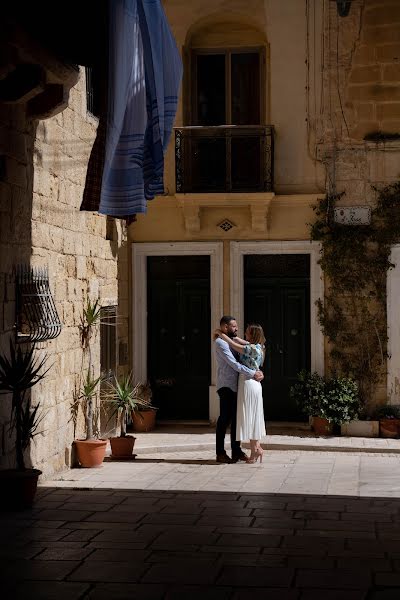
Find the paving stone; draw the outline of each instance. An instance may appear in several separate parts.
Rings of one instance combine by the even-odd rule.
[[[3,598],[10,600],[16,600],[29,598],[31,600],[80,600],[89,588],[88,584],[82,583],[64,582],[58,582],[54,581],[48,582],[45,581],[41,582],[30,581],[28,582],[21,582],[10,587],[2,585],[2,590]]]
[[[15,538],[16,541],[22,541],[26,542],[31,541],[57,541],[65,538],[68,533],[66,530],[62,529],[36,528],[29,528],[18,534]]]
[[[258,535],[250,534],[222,534],[218,540],[217,545],[226,546],[246,546],[269,547],[277,547],[279,544],[281,539],[280,536],[266,535],[262,534]]]
[[[390,560],[381,558],[377,558],[367,557],[365,555],[359,557],[349,556],[346,558],[339,558],[337,561],[337,567],[340,569],[346,569],[346,568],[354,570],[363,569],[369,570],[373,572],[382,571],[392,571],[392,564]]]
[[[302,519],[310,521],[311,520],[339,520],[341,514],[346,514],[344,513],[340,513],[337,511],[322,511],[302,510],[293,511],[293,518],[298,519]]]
[[[366,590],[371,584],[371,577],[367,570],[341,570],[335,569],[325,570],[301,569],[297,571],[296,580],[296,586],[302,588],[338,589],[347,589]]]
[[[281,529],[284,528],[292,530],[295,529],[303,529],[305,525],[303,520],[299,519],[290,519],[280,518],[276,519],[272,518],[260,518],[256,517],[254,521],[253,528],[263,528],[270,529],[277,528]]]
[[[245,566],[240,569],[234,566],[225,566],[223,569],[217,581],[217,585],[229,585],[235,587],[277,587],[290,588],[294,575],[294,570],[285,568],[276,568],[253,567]]]
[[[100,503],[87,501],[83,503],[84,502],[71,502],[71,501],[64,504],[65,510],[74,511],[82,511],[82,507],[84,506],[85,510],[92,512],[101,511],[107,511],[116,505],[109,503]]]
[[[204,516],[201,516],[197,522],[198,525],[216,525],[214,526],[249,527],[255,518],[252,517],[248,517],[215,515],[208,515]]]
[[[71,560],[76,561],[81,561],[85,559],[93,551],[85,548],[78,549],[64,548],[52,548],[50,549],[46,549],[40,554],[36,558],[36,560],[47,561]]]
[[[79,563],[78,561],[51,561],[29,560],[18,560],[14,562],[3,561],[2,566],[2,571],[0,574],[0,580],[12,581],[35,580],[42,580],[59,581],[64,579]]]
[[[141,522],[147,524],[164,524],[172,525],[176,524],[187,525],[193,525],[198,519],[198,515],[188,514],[175,514],[155,513],[151,513],[143,517]]]
[[[317,519],[315,520],[307,520],[305,526],[306,529],[333,530],[339,531],[338,530],[370,532],[375,532],[375,523],[370,521],[353,521],[327,520]]]
[[[255,546],[222,546],[218,545],[210,546],[206,545],[199,548],[200,552],[219,553],[239,553],[244,554],[242,553],[260,554],[262,547],[254,545]]]
[[[398,600],[399,596],[399,592],[398,589],[387,589],[385,590],[375,591],[370,594],[372,595],[368,596],[369,600]]]
[[[78,530],[71,531],[62,539],[68,542],[69,541],[89,541],[101,532],[100,530],[85,530],[80,529]],[[65,532],[68,530],[64,530],[64,534]]]
[[[195,584],[208,585],[213,583],[216,579],[220,568],[209,564],[205,564],[195,561],[192,562],[186,561],[183,568],[180,564],[153,564],[147,572],[143,575],[142,581],[152,583],[166,583]]]
[[[145,513],[138,513],[131,511],[126,512],[111,512],[107,513],[107,521],[109,522],[132,523],[136,523],[142,519]],[[85,518],[90,522],[100,522],[104,521],[104,512],[96,512]],[[72,517],[67,520],[79,520]]]
[[[41,511],[39,518],[42,520],[53,520],[60,521],[58,520],[69,521],[77,521],[85,519],[90,515],[90,511],[78,510],[70,510],[61,508],[59,509],[53,509],[55,510],[48,509]]]
[[[134,584],[126,583],[122,584],[106,583],[98,583],[88,594],[85,598],[96,600],[163,600],[165,597],[165,587],[161,585],[143,584]]]
[[[228,516],[247,517],[251,515],[252,511],[250,508],[238,508],[234,507],[226,508],[223,503],[220,503],[220,506],[202,508],[203,516],[221,515]]]
[[[73,522],[67,522],[63,525],[62,529],[75,530],[81,529],[92,530],[100,530],[109,529],[127,531],[131,532],[137,530],[137,523],[132,523],[110,522],[104,521],[100,522],[96,521],[77,521]]]
[[[146,560],[150,553],[142,549],[118,548],[103,548],[93,549],[88,548],[88,552],[87,561],[92,561],[127,562],[125,561],[134,562],[135,560],[142,561]]]
[[[233,594],[232,600],[254,600],[254,598],[261,598],[267,600],[298,600],[300,596],[300,591],[294,589],[288,590],[288,589],[264,587],[263,588],[239,589]]]
[[[222,588],[223,587],[193,586],[175,586],[166,593],[165,600],[189,600],[204,600],[205,597],[208,600],[228,600],[231,596],[232,592],[231,588],[226,587]]]
[[[342,590],[338,589],[336,590],[316,589],[312,590],[308,589],[304,589],[301,596],[301,600],[366,600],[366,595],[365,590]]]
[[[130,562],[86,561],[75,570],[68,578],[69,581],[106,582],[104,583],[115,582],[137,582],[146,568],[144,564],[134,562]]]

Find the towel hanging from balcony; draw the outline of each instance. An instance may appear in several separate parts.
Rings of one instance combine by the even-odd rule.
[[[170,136],[176,111],[179,88],[182,75],[182,62],[160,0],[114,0],[109,2],[109,43],[107,108],[100,118],[97,135],[90,158],[81,210],[97,211],[110,216],[124,218],[146,212],[147,201],[164,192],[163,180],[164,156]]]

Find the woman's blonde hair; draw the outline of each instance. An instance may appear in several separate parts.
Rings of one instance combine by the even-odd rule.
[[[247,326],[247,327],[249,334],[249,335],[251,339],[249,341],[254,344],[259,344],[264,345],[266,340],[262,326],[259,324],[252,323]]]

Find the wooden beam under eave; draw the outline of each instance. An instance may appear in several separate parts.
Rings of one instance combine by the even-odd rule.
[[[33,64],[19,64],[0,81],[0,102],[11,103],[26,103],[45,89],[45,75],[43,70],[39,65]]]
[[[29,101],[27,107],[27,116],[34,119],[47,119],[63,111],[67,107],[69,98],[69,88],[61,84],[48,84],[42,92]]]

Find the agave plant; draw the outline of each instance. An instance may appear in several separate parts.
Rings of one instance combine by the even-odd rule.
[[[39,413],[39,404],[32,406],[31,401],[31,395],[27,392],[44,378],[50,368],[42,371],[48,357],[38,360],[34,358],[35,347],[33,346],[28,350],[23,350],[18,345],[17,349],[10,339],[10,348],[9,357],[0,354],[0,392],[12,394],[10,435],[15,429],[15,445],[17,468],[21,470],[26,470],[24,453],[30,442],[38,432],[39,425],[43,417]]]
[[[116,416],[120,420],[121,432],[120,437],[126,437],[127,434],[126,429],[127,417],[130,412],[151,406],[150,401],[142,394],[142,383],[133,384],[132,374],[123,375],[119,380],[115,375],[113,381],[108,382],[106,390],[103,397],[105,401],[111,405],[113,409],[109,420]]]
[[[79,399],[85,401],[85,418],[86,440],[90,440],[94,438],[94,430],[93,426],[94,416],[94,400],[97,395],[97,388],[101,380],[101,376],[94,378],[89,368],[81,387]]]

